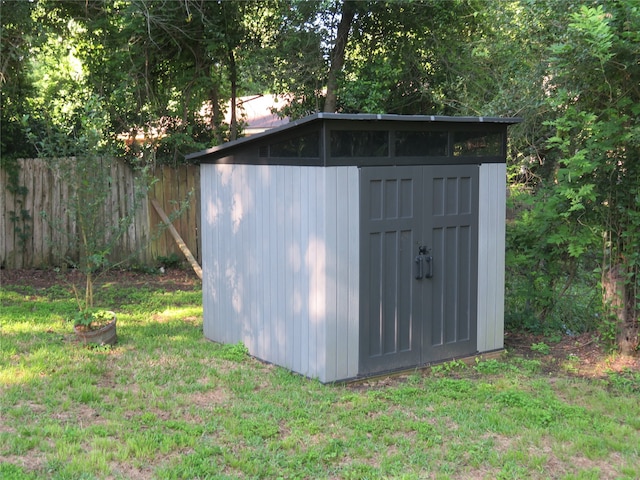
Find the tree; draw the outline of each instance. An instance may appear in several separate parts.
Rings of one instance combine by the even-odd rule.
[[[335,41],[331,51],[329,71],[327,77],[327,89],[324,108],[324,111],[332,113],[336,111],[337,105],[338,76],[344,66],[345,58],[345,53],[350,29],[356,13],[356,8],[353,1],[345,0],[342,6],[342,10],[340,20],[337,29]]]
[[[7,157],[27,156],[33,153],[22,131],[20,120],[29,110],[26,99],[34,90],[28,79],[29,65],[29,51],[31,47],[39,42],[38,27],[33,21],[31,15],[35,5],[31,2],[11,2],[3,0],[0,3],[0,120],[0,142],[2,158],[6,161]]]
[[[121,141],[124,133],[129,135],[125,151],[132,157],[150,149],[158,162],[175,163],[183,161],[183,154],[234,138],[241,132],[242,122],[234,103],[232,125],[225,125],[223,120],[228,101],[246,92],[245,85],[261,89],[260,74],[255,72],[253,59],[268,43],[268,32],[279,23],[280,2],[213,2],[202,0],[173,1],[132,0],[120,2],[99,0],[39,0],[31,17],[51,36],[55,36],[72,50],[82,67],[86,87],[104,100],[109,132],[112,139]],[[46,66],[46,57],[40,56],[41,70],[45,75],[56,71]],[[137,142],[142,135],[144,143]]]
[[[111,163],[115,161],[105,137],[106,116],[99,97],[91,95],[85,97],[81,107],[72,113],[73,125],[66,131],[51,129],[44,136],[35,134],[26,128],[27,134],[43,158],[47,158],[52,172],[62,180],[63,184],[69,186],[69,195],[64,197],[64,210],[69,219],[47,218],[54,228],[73,223],[76,229],[60,228],[66,235],[70,251],[79,253],[77,258],[59,258],[62,262],[72,265],[84,274],[86,280],[84,298],[79,301],[80,310],[84,311],[93,308],[93,289],[95,276],[115,266],[109,259],[109,255],[135,220],[135,213],[146,199],[148,181],[144,165],[137,169],[137,181],[133,195],[117,207],[116,219],[105,216],[107,201],[112,190]]]
[[[554,243],[572,257],[581,258],[597,245],[602,253],[599,268],[605,309],[615,320],[617,344],[622,352],[628,354],[636,352],[639,344],[638,321],[640,310],[640,132],[640,67],[638,63],[640,39],[640,5],[636,2],[611,2],[595,6],[583,6],[570,14],[566,32],[552,48],[549,102],[556,116],[547,123],[555,130],[548,142],[549,157],[554,163],[552,198],[544,207],[553,209],[563,225],[572,227],[557,229],[550,234]]]
[[[485,8],[485,3],[474,0],[458,0],[447,2],[424,0],[412,2],[346,1],[314,2],[315,9],[310,9],[307,2],[292,3],[296,13],[281,29],[274,54],[277,59],[275,89],[293,94],[293,101],[285,113],[297,117],[315,111],[413,114],[418,113],[451,114],[459,112],[460,78],[473,64],[467,44],[479,34],[486,18],[477,14]]]
[[[375,113],[420,114],[455,114],[461,112],[459,99],[464,90],[460,84],[463,76],[465,82],[471,82],[474,77],[468,46],[481,32],[483,16],[477,14],[486,8],[486,2],[477,2],[473,0],[458,0],[446,2],[423,0],[414,2],[370,2],[365,12],[360,12],[353,31],[351,47],[347,56],[344,78],[341,88],[341,110],[349,112],[361,111]]]

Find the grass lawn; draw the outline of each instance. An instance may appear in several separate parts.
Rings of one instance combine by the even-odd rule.
[[[73,296],[65,282],[43,287],[2,283],[0,294],[0,479],[95,479],[302,478],[319,479],[412,478],[461,479],[560,478],[565,479],[640,478],[640,372],[630,370],[597,378],[576,377],[567,369],[549,373],[539,359],[509,354],[498,360],[481,360],[470,366],[455,361],[425,371],[350,385],[324,385],[248,357],[242,345],[223,346],[206,341],[202,334],[201,290],[196,281],[181,287],[148,281],[108,281],[97,288],[97,304],[117,311],[119,344],[112,348],[86,348],[75,341],[71,325],[64,320],[76,310]]]

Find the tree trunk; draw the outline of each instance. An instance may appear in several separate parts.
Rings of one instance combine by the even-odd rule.
[[[331,62],[328,74],[327,83],[327,91],[324,108],[324,112],[332,113],[336,111],[337,107],[337,78],[344,65],[346,46],[349,32],[353,20],[355,16],[355,4],[351,1],[345,0],[343,4],[342,15],[338,27],[336,39],[331,55]]]
[[[232,141],[237,138],[238,131],[236,107],[237,99],[237,68],[233,49],[230,49],[228,53],[229,59],[230,80],[231,86],[231,103],[230,107],[231,111],[230,130],[230,136],[229,140]]]
[[[218,145],[223,144],[224,138],[221,126],[222,120],[223,115],[220,108],[219,100],[218,89],[217,85],[212,88],[210,96],[210,101],[212,106],[210,127],[215,134],[215,137]]]
[[[614,265],[604,271],[602,280],[603,290],[603,298],[606,312],[610,314],[617,319],[617,326],[616,339],[619,352],[625,355],[634,355],[637,351],[639,340],[639,325],[634,302],[623,273],[620,266]]]
[[[84,307],[88,309],[93,307],[94,303],[93,298],[93,273],[90,269],[86,273],[85,297],[85,303]]]

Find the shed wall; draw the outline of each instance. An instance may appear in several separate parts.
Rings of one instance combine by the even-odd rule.
[[[504,333],[505,243],[506,200],[506,164],[481,164],[479,174],[479,200],[478,257],[478,339],[478,352],[486,352],[503,348]]]
[[[356,167],[321,167],[250,165],[216,165],[202,164],[201,170],[204,334],[208,339],[224,343],[243,342],[254,356],[326,382],[356,376],[358,367],[359,221],[358,171]]]

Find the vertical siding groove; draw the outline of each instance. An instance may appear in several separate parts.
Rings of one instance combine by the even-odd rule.
[[[339,274],[339,250],[341,246],[338,241],[338,229],[339,215],[337,209],[338,177],[336,168],[327,168],[325,179],[325,202],[326,206],[325,219],[326,232],[324,236],[319,238],[325,238],[326,265],[325,275],[326,283],[324,324],[323,332],[324,340],[321,348],[325,355],[324,370],[324,378],[335,378],[337,371],[337,361],[338,351],[337,346],[338,338],[337,334],[338,322],[338,285],[340,281]]]
[[[314,170],[310,168],[301,168],[301,186],[300,201],[301,223],[300,248],[301,275],[302,279],[300,289],[302,312],[300,333],[301,361],[299,373],[300,372],[310,377],[311,371],[309,354],[310,318],[310,303],[308,294],[310,290],[310,284],[308,272],[307,258],[310,241],[311,219],[310,204],[312,203],[310,194],[311,176]]]
[[[348,342],[347,351],[347,365],[346,378],[354,377],[358,374],[359,363],[359,328],[360,294],[360,219],[359,189],[360,191],[358,168],[350,167],[348,173],[348,183],[350,187],[348,198],[348,226],[349,234],[348,239],[349,251],[348,255],[349,263],[348,283],[349,287],[349,319],[347,329]]]

